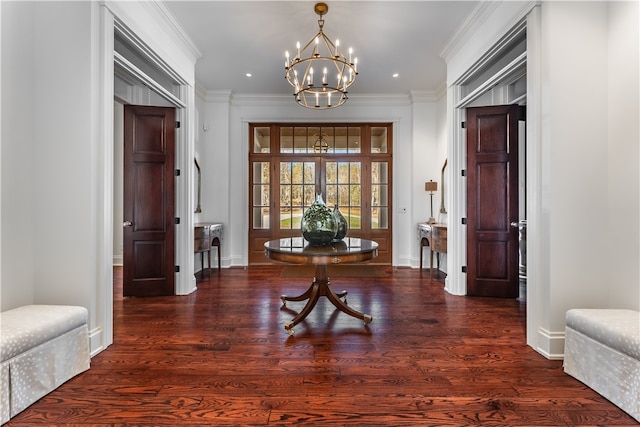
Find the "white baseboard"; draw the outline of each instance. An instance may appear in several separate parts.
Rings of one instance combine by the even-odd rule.
[[[549,331],[543,328],[538,328],[538,334],[537,345],[534,349],[550,360],[564,360],[564,351],[565,333],[564,331],[558,332]]]

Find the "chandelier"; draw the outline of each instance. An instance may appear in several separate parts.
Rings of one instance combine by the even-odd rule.
[[[340,106],[347,100],[347,89],[354,82],[357,75],[357,57],[352,60],[353,50],[349,48],[347,58],[340,49],[340,42],[336,39],[335,45],[323,32],[324,21],[323,17],[329,10],[327,3],[316,3],[313,10],[320,17],[318,21],[319,33],[301,49],[299,41],[296,46],[297,54],[291,59],[289,52],[285,52],[285,76],[290,85],[294,88],[294,97],[297,103],[304,107],[314,109],[328,109]]]
[[[329,147],[329,146],[326,140],[326,135],[322,132],[313,136],[317,138],[316,139],[313,148],[314,152],[320,152],[324,153],[328,151]]]

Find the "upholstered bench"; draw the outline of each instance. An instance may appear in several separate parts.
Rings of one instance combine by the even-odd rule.
[[[582,382],[612,402],[640,422],[640,312],[631,310],[617,309],[571,309],[566,314],[565,344],[564,357],[564,371]]]
[[[0,422],[4,423],[39,399],[79,373],[89,369],[90,362],[88,332],[88,311],[85,307],[52,305],[28,305],[0,313]]]

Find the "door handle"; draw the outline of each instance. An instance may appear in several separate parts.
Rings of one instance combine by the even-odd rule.
[[[123,223],[123,227],[131,227],[133,225],[132,222],[128,221],[124,221]]]
[[[519,227],[519,223],[517,222],[512,222],[510,223],[511,227],[516,228],[517,228]]]

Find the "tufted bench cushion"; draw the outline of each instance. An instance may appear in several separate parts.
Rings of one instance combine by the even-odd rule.
[[[88,311],[85,307],[54,305],[29,305],[6,311],[0,314],[0,421],[3,423],[72,377],[88,369],[90,362],[88,332]]]
[[[564,369],[566,373],[576,378],[640,421],[640,312],[632,310],[618,309],[571,309],[566,314]]]

